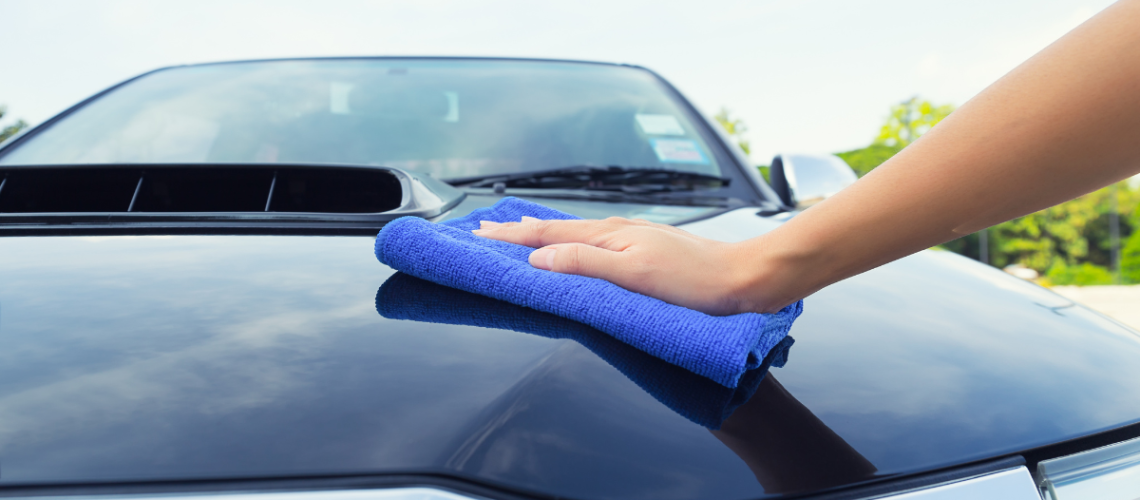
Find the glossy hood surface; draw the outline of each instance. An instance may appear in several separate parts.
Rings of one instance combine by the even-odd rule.
[[[1,237],[0,244],[0,485],[366,474],[442,474],[517,492],[586,499],[779,497],[1010,454],[1140,420],[1140,386],[1140,339],[1134,333],[1049,292],[947,252],[927,251],[826,289],[806,301],[786,366],[774,370],[717,431],[695,424],[582,341],[459,324],[387,319],[376,312],[377,291],[394,273],[374,260],[369,237],[265,236],[114,236],[106,237]],[[684,226],[695,233],[728,240],[754,237],[779,223],[743,209]],[[593,218],[603,205],[565,203],[557,208]],[[675,386],[698,383],[677,375]]]

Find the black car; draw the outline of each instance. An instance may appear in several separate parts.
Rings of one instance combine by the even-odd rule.
[[[946,251],[926,250],[812,295],[791,333],[796,343],[733,390],[638,352],[582,325],[396,274],[373,257],[373,238],[386,221],[409,214],[441,222],[514,195],[586,218],[618,216],[672,224],[713,239],[742,240],[776,228],[832,181],[854,178],[827,157],[781,156],[773,167],[771,188],[737,150],[668,83],[644,67],[568,61],[442,58],[343,58],[236,62],[172,67],[151,72],[110,88],[0,146],[0,497],[239,497],[252,499],[499,499],[1002,498],[1113,499],[1140,496],[1140,340],[1135,332],[1044,289]]]

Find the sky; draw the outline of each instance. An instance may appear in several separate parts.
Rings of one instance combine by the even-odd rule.
[[[627,0],[581,0],[558,2],[523,0],[426,0],[401,2],[353,0],[198,0],[191,2],[124,0],[0,0],[0,103],[9,108],[0,126],[20,117],[34,125],[116,82],[159,67],[189,63],[279,57],[376,55],[441,55],[561,58],[631,63],[649,67],[668,79],[708,115],[725,107],[746,123],[755,163],[764,164],[778,152],[832,153],[870,144],[891,105],[916,95],[940,103],[960,105],[1014,67],[1111,3],[1103,0],[752,0],[657,1]]]

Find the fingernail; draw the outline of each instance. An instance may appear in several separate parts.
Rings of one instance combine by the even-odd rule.
[[[549,271],[553,269],[554,259],[556,251],[551,248],[541,248],[536,250],[530,255],[528,260],[534,267]]]
[[[497,222],[491,221],[480,221],[480,229],[488,229],[496,227],[501,225],[502,224]]]
[[[476,229],[471,231],[472,233],[476,235],[480,235],[480,236],[488,232],[488,230],[484,229]]]
[[[540,219],[533,217],[526,216],[522,216],[521,221],[524,222],[535,222],[540,220]]]

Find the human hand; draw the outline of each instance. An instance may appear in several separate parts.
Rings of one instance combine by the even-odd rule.
[[[520,222],[498,223],[482,220],[480,229],[472,231],[478,236],[537,248],[528,259],[534,267],[555,272],[600,278],[632,291],[713,315],[726,315],[749,311],[771,313],[775,303],[759,304],[750,293],[754,283],[755,257],[750,266],[736,245],[699,237],[672,226],[615,217],[603,220],[542,220],[526,217]]]

